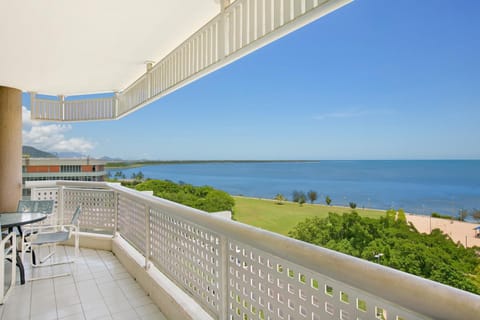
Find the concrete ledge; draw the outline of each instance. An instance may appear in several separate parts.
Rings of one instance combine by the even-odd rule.
[[[187,294],[152,265],[147,271],[144,267],[145,258],[135,249],[122,238],[118,236],[112,240],[112,251],[127,270],[136,280],[152,299],[168,319],[183,319],[214,320],[192,297]]]
[[[80,237],[79,241],[80,245],[80,248],[88,248],[92,249],[101,250],[112,251],[112,245],[113,235],[106,235],[90,233],[80,232]],[[69,240],[62,243],[63,245],[74,246],[74,235]]]

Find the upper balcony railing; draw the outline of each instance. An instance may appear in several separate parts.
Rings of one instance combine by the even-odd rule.
[[[32,92],[31,107],[31,118],[37,120],[70,121],[104,120],[120,118],[222,67],[335,10],[352,1],[347,0],[222,0],[221,12],[157,63],[147,62],[147,70],[129,86],[111,98],[101,99],[86,98],[73,101],[66,101],[62,98],[56,99],[40,99]]]
[[[344,320],[369,319],[473,319],[478,317],[480,306],[480,297],[473,294],[376,264],[236,222],[215,217],[207,213],[110,183],[52,182],[51,186],[32,187],[32,199],[56,199],[57,209],[62,218],[69,218],[78,204],[83,205],[81,227],[85,230],[93,230],[123,237],[144,256],[146,269],[153,265],[189,294],[216,319],[340,319]]]

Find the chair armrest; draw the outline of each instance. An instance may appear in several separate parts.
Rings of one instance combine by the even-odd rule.
[[[7,236],[3,237],[1,241],[0,242],[0,249],[3,250],[7,247],[6,246],[7,243],[11,243],[10,248],[10,249],[15,250],[16,250],[16,238],[17,236],[15,232],[10,232]]]

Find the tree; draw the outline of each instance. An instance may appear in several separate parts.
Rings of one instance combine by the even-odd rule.
[[[117,171],[116,173],[115,171],[114,178],[116,180],[121,179],[125,179],[125,176],[123,172],[121,171]]]
[[[292,193],[292,201],[295,202],[299,202],[301,192],[296,190],[295,189]]]
[[[476,253],[477,248],[466,248],[454,242],[449,236],[438,229],[434,229],[431,234],[421,234],[403,220],[403,210],[399,210],[398,214],[392,209],[379,219],[358,216],[360,215],[354,211],[340,215],[330,212],[326,218],[313,217],[299,223],[289,232],[289,236],[300,240],[348,254],[374,262],[380,262],[384,265],[419,276],[436,281],[478,294],[480,293],[480,284],[476,280],[480,275],[480,259]]]
[[[470,214],[473,219],[477,221],[480,221],[480,209],[476,209],[476,208],[472,210]]]
[[[140,171],[139,171],[136,176],[136,180],[143,180],[144,178],[144,174]]]
[[[274,198],[274,199],[276,202],[276,204],[281,205],[284,203],[282,202],[286,200],[284,196],[280,193],[278,193]]]
[[[459,221],[465,221],[465,218],[469,215],[468,210],[464,209],[460,209],[458,213],[458,216],[457,217]]]
[[[209,186],[196,187],[189,184],[177,184],[171,181],[159,180],[148,180],[132,186],[139,191],[144,191],[146,190],[153,191],[155,196],[179,203],[208,212],[229,211],[233,212],[234,200],[230,195],[223,191],[215,189]]]
[[[330,205],[332,201],[330,197],[327,195],[325,198],[325,203],[328,205]]]
[[[304,192],[300,192],[300,193],[299,197],[298,202],[301,207],[306,201],[306,196]]]
[[[307,194],[308,198],[312,204],[317,200],[318,196],[316,191],[310,190]]]
[[[406,216],[404,211],[403,209],[399,209],[397,215],[397,222],[400,223],[405,223],[406,225],[407,221]]]
[[[349,205],[351,209],[355,209],[357,206],[358,205],[354,202],[349,202]]]

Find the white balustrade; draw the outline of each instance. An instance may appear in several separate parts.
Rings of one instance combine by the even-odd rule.
[[[41,99],[37,98],[32,100],[31,105],[31,118],[35,120],[44,120],[59,121],[63,121],[63,109],[61,101],[57,100]]]
[[[115,118],[115,100],[112,96],[112,98],[104,98],[88,99],[65,101],[64,110],[64,121],[74,121],[97,120],[106,120]]]
[[[348,0],[223,0],[223,5],[215,17],[153,66],[147,65],[147,71],[126,88],[111,98],[100,99],[62,100],[50,100],[37,98],[33,92],[31,101],[32,120],[78,121],[118,119],[220,68],[333,11],[352,1]]]
[[[35,197],[59,199],[58,207],[70,212],[77,203],[87,208],[87,218],[85,222],[88,227],[112,231],[112,227],[117,225],[116,234],[130,242],[145,258],[145,268],[152,264],[189,294],[216,319],[340,319],[344,320],[369,319],[474,319],[480,310],[480,297],[476,295],[376,264],[236,222],[217,218],[204,212],[110,183],[78,182],[56,182],[58,192],[47,186],[34,188]]]
[[[31,100],[31,115],[32,119],[37,120],[62,121],[73,121],[102,120],[115,119],[115,98],[99,98],[91,99],[69,100],[65,101],[61,100],[41,99],[33,96]]]

